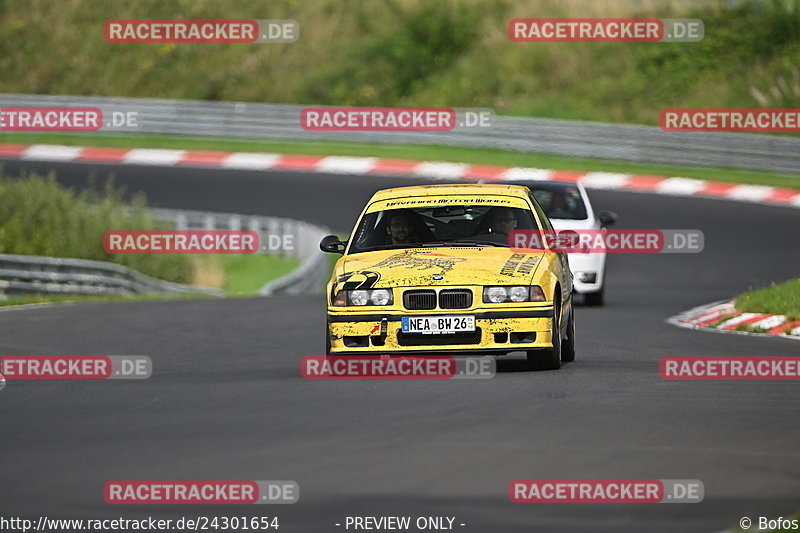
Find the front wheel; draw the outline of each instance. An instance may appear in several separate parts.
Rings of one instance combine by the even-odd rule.
[[[552,325],[552,347],[540,350],[531,350],[527,351],[527,359],[530,370],[555,370],[560,368],[561,364],[561,347],[560,324],[560,301],[556,298],[554,302]]]
[[[326,357],[331,355],[331,347],[330,334],[329,323],[326,322],[325,335],[325,347],[326,345],[325,353]]]
[[[574,296],[570,305],[569,322],[567,328],[567,339],[563,342],[561,352],[561,362],[574,362],[576,349],[575,338],[575,329],[574,306]]]

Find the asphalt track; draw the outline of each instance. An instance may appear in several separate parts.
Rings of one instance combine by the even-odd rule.
[[[666,382],[658,376],[658,360],[663,356],[800,355],[800,342],[707,333],[672,327],[664,319],[680,311],[798,275],[800,210],[725,201],[597,191],[591,193],[596,207],[617,211],[621,228],[699,228],[705,232],[706,248],[700,254],[614,255],[609,260],[607,307],[577,309],[578,353],[576,361],[555,372],[527,372],[520,357],[499,361],[497,378],[483,381],[313,381],[300,378],[299,358],[321,353],[324,312],[320,296],[281,296],[264,299],[207,300],[84,304],[0,311],[0,354],[147,354],[154,360],[154,377],[145,381],[76,382],[11,382],[0,394],[0,515],[84,518],[279,515],[282,531],[339,531],[346,515],[456,516],[456,530],[486,532],[503,531],[714,532],[736,525],[741,516],[784,516],[800,508],[800,391],[796,382]],[[5,172],[16,176],[24,169],[57,170],[59,182],[82,187],[91,172],[99,178],[112,173],[132,191],[144,190],[153,206],[294,216],[349,231],[360,208],[375,189],[414,183],[409,179],[273,172],[255,172],[6,161]],[[113,479],[290,479],[300,482],[300,503],[288,506],[111,506],[102,502],[102,484]],[[702,479],[706,498],[700,504],[511,504],[506,494],[509,481],[520,478]]]

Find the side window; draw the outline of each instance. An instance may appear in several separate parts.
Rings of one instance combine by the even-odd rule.
[[[366,247],[370,245],[370,240],[374,240],[375,236],[375,229],[379,222],[379,217],[383,212],[372,212],[374,213],[365,214],[356,231],[355,235],[351,237],[351,241],[354,245],[353,249],[358,249]]]
[[[537,217],[541,223],[542,229],[549,230],[554,230],[548,218],[544,212],[532,192],[529,196],[531,202],[537,214]]]

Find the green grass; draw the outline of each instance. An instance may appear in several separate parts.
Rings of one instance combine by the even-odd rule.
[[[289,273],[300,265],[300,261],[296,259],[272,255],[255,254],[253,255],[232,255],[220,256],[227,276],[223,287],[229,296],[245,296],[256,295],[261,288],[269,281]]]
[[[559,170],[616,172],[664,176],[677,176],[716,181],[793,188],[800,188],[800,173],[795,174],[713,167],[694,167],[674,165],[644,164],[595,158],[579,158],[541,154],[510,152],[501,150],[422,145],[399,145],[368,143],[320,142],[281,142],[238,140],[202,137],[182,137],[166,135],[85,135],[51,134],[0,134],[0,142],[25,144],[34,143],[130,148],[156,148],[223,151],[264,152],[311,155],[369,156],[400,159],[459,162],[490,165],[530,167]]]
[[[747,324],[742,324],[735,327],[735,331],[755,333],[765,333],[769,331],[763,328],[757,327]]]
[[[708,324],[703,327],[712,328],[714,328],[718,326],[732,317],[726,316]]]
[[[744,312],[762,313],[786,315],[791,320],[800,319],[800,278],[780,284],[750,292],[737,296],[735,303],[737,309]]]
[[[142,0],[123,4],[101,0],[72,0],[65,2],[4,0],[0,7],[0,92],[46,94],[124,96],[331,105],[490,107],[503,114],[650,124],[657,124],[660,110],[669,107],[798,107],[796,70],[800,60],[800,3],[796,0],[762,1],[606,0],[387,0],[372,2],[353,0],[242,0],[234,3],[211,0]],[[697,17],[705,22],[705,38],[699,43],[515,43],[507,35],[508,20],[519,17],[637,17]],[[295,19],[300,25],[300,40],[287,44],[107,44],[101,29],[107,19],[250,18]]]

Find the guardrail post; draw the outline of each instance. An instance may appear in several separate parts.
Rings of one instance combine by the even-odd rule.
[[[248,223],[248,227],[249,231],[255,232],[258,236],[259,244],[259,249],[255,252],[258,254],[262,254],[266,253],[264,246],[267,244],[262,231],[261,220],[259,217],[254,216],[249,218]]]
[[[241,219],[238,215],[234,215],[229,218],[228,226],[230,231],[241,231],[242,224],[241,223]]]
[[[268,240],[270,235],[279,235],[279,219],[272,217],[266,217],[262,219],[265,224],[265,237],[264,244],[266,245],[270,244]],[[281,247],[277,252],[270,250],[265,251],[265,253],[275,253],[279,255],[283,255],[283,251]]]
[[[188,221],[187,216],[183,213],[180,212],[175,215],[174,220],[174,225],[175,229],[180,231],[184,231],[188,229]]]

